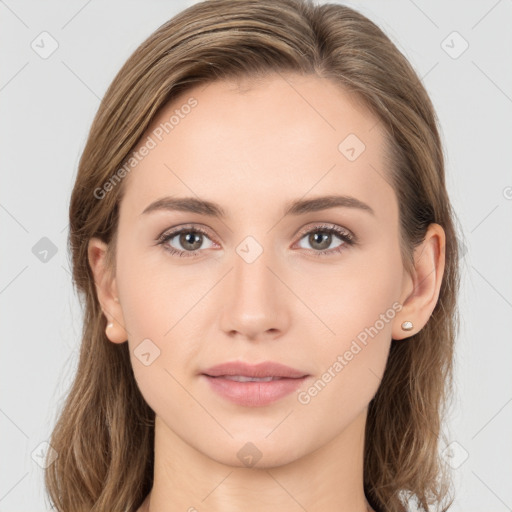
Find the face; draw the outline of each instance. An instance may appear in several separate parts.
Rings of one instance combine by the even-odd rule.
[[[125,179],[126,190],[120,206],[115,285],[135,376],[142,394],[167,432],[213,460],[240,467],[239,451],[251,441],[262,455],[259,467],[293,462],[340,436],[366,409],[377,390],[384,371],[392,337],[403,318],[398,318],[406,283],[400,252],[397,196],[386,179],[384,133],[382,126],[355,98],[326,79],[273,74],[259,83],[245,83],[241,93],[235,82],[216,82],[189,90],[160,112],[142,139],[148,150]],[[238,403],[217,392],[204,372],[212,366],[236,360],[252,364],[271,361],[284,364],[306,375],[289,393],[268,402]],[[223,215],[211,208],[170,208],[149,206],[165,197],[175,200],[185,198],[216,204]],[[266,383],[250,383],[263,394]],[[174,115],[171,128],[161,128]],[[328,203],[318,198],[337,196]]]

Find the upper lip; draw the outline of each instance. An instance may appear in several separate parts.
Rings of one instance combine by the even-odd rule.
[[[214,377],[221,376],[236,376],[259,377],[272,377],[295,378],[300,378],[308,375],[307,373],[276,362],[268,361],[253,365],[239,361],[232,361],[219,364],[204,370],[203,374]]]

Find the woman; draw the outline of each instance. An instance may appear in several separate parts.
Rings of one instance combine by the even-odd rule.
[[[445,186],[443,155],[434,109],[417,75],[401,53],[375,24],[349,7],[295,0],[211,0],[193,5],[164,24],[137,49],[117,75],[101,103],[82,156],[70,203],[70,238],[74,281],[84,301],[84,327],[77,375],[49,444],[60,454],[46,472],[46,486],[57,511],[70,511],[289,510],[405,511],[414,501],[419,510],[448,510],[451,485],[438,451],[444,407],[451,387],[453,347],[457,329],[458,251],[453,213]]]

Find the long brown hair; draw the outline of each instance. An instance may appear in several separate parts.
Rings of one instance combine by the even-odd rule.
[[[59,456],[45,471],[45,485],[58,512],[99,511],[135,511],[153,487],[154,414],[137,387],[130,361],[128,343],[114,344],[105,335],[106,321],[97,297],[87,251],[89,238],[98,237],[108,244],[109,268],[114,269],[119,206],[123,195],[124,181],[99,198],[97,192],[125,163],[153,118],[170,100],[195,85],[225,78],[264,77],[271,73],[291,72],[329,78],[346,90],[355,93],[385,126],[388,139],[389,175],[399,202],[402,256],[407,269],[412,270],[414,248],[423,240],[429,223],[439,223],[446,233],[445,270],[437,304],[425,328],[407,340],[393,340],[381,385],[369,405],[364,456],[364,490],[370,503],[376,510],[404,511],[408,498],[413,498],[420,510],[446,510],[452,502],[450,479],[438,450],[443,416],[452,392],[454,342],[458,328],[456,302],[459,284],[459,255],[455,219],[446,190],[443,153],[435,112],[425,89],[412,67],[381,29],[363,15],[346,6],[334,4],[315,5],[308,0],[209,0],[193,5],[165,23],[141,44],[120,70],[102,100],[80,160],[69,211],[73,279],[85,312],[78,369],[49,442]]]

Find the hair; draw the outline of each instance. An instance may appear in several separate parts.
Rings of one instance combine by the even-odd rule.
[[[183,10],[152,33],[126,61],[107,90],[94,119],[79,164],[69,208],[69,247],[72,257],[73,284],[80,297],[84,318],[78,368],[49,441],[59,456],[45,471],[45,485],[55,508],[61,512],[96,511],[136,511],[153,486],[155,414],[141,395],[131,366],[128,343],[112,344],[105,335],[106,321],[97,297],[93,275],[88,262],[88,241],[95,236],[107,243],[107,268],[114,272],[119,209],[126,179],[99,200],[94,191],[103,186],[127,160],[160,109],[193,86],[222,80],[266,77],[273,73],[292,73],[327,78],[362,101],[385,127],[389,174],[399,205],[400,245],[404,267],[412,272],[414,248],[423,241],[429,224],[439,223],[446,233],[445,267],[438,300],[425,327],[406,340],[392,340],[387,365],[380,385],[368,408],[364,454],[364,491],[375,510],[404,511],[412,499],[420,510],[446,510],[453,503],[451,476],[438,450],[443,419],[453,387],[453,354],[458,325],[459,250],[455,218],[446,189],[443,153],[435,112],[425,88],[407,59],[376,24],[355,10],[339,4],[316,5],[310,0],[207,0]]]

